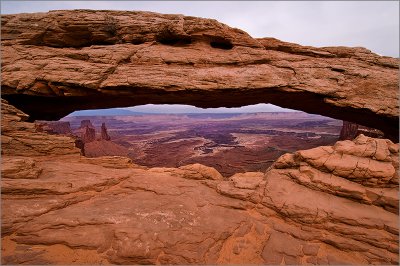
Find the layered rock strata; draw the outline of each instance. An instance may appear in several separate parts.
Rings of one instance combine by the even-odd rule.
[[[81,120],[80,126],[79,128],[81,129],[86,127],[93,128],[94,128],[94,127],[90,120],[88,119],[83,119],[85,120]]]
[[[38,131],[44,131],[50,134],[51,134],[72,135],[72,131],[69,122],[55,121],[35,121],[35,127],[36,125]]]
[[[102,123],[101,128],[101,140],[110,141],[111,139],[111,138],[108,134],[106,125],[104,124],[106,123]]]
[[[90,126],[85,126],[85,127],[81,129],[81,140],[82,140],[84,144],[92,142],[96,140],[96,133],[95,128],[89,127]]]
[[[316,48],[284,42],[271,38],[255,39],[239,29],[231,28],[214,20],[177,15],[165,15],[147,12],[75,10],[71,11],[53,11],[46,13],[7,15],[2,16],[2,96],[35,119],[58,119],[75,110],[127,106],[151,103],[181,103],[204,107],[230,107],[261,103],[271,103],[285,107],[320,114],[382,130],[390,138],[398,140],[398,116],[399,110],[398,85],[398,59],[376,55],[365,48],[331,47]]]
[[[332,146],[326,146],[284,155],[265,173],[256,172],[240,173],[225,180],[215,169],[197,164],[174,168],[146,168],[133,164],[128,158],[120,157],[85,158],[80,156],[71,139],[35,132],[33,124],[25,122],[26,114],[2,101],[2,125],[7,125],[6,130],[2,130],[2,223],[2,264],[242,264],[399,264],[398,246],[398,159],[399,145],[388,140],[368,138],[362,135],[353,141],[341,141]],[[10,137],[15,145],[11,150]],[[49,148],[43,153],[43,145]]]
[[[366,136],[377,138],[384,138],[384,133],[381,131],[377,129],[370,128],[346,121],[343,121],[343,125],[340,134],[339,140],[352,140],[356,138],[358,136],[362,134]]]
[[[358,134],[359,125],[357,124],[346,121],[343,121],[343,125],[341,130],[339,139],[342,140],[353,140]]]
[[[6,101],[2,99],[1,102],[1,155],[25,156],[28,157],[32,156],[73,155],[79,154],[79,149],[76,148],[74,140],[70,137],[58,135],[52,135],[38,131],[34,123],[26,122],[28,115],[27,115],[10,104]]]

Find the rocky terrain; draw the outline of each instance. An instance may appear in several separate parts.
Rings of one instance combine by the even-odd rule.
[[[69,123],[72,133],[80,137],[82,126],[87,124],[96,129],[92,138],[100,140],[86,142],[84,154],[88,157],[96,157],[106,155],[128,156],[134,163],[150,167],[178,167],[189,164],[198,163],[215,168],[226,178],[236,173],[253,171],[264,172],[277,158],[285,153],[325,145],[333,145],[338,139],[342,122],[330,118],[298,112],[281,113],[225,114],[142,114],[127,116],[69,116],[62,119],[60,126]],[[49,124],[54,125],[55,121]]]
[[[276,264],[398,264],[398,145],[389,140],[369,138],[361,135],[354,141],[341,141],[332,146],[324,146],[286,154],[278,159],[268,171],[236,174],[225,180],[216,169],[198,164],[187,165],[177,168],[148,168],[134,164],[126,157],[83,158],[70,138],[35,131],[32,123],[25,122],[27,115],[3,101],[2,106],[2,264],[9,264],[211,264],[220,263],[239,264],[243,263]]]
[[[110,156],[87,158],[80,153],[83,142],[79,143],[72,136],[51,134],[46,131],[64,131],[66,126],[45,128],[29,121],[60,118],[77,109],[132,105],[144,103],[186,103],[202,106],[231,106],[262,102],[269,102],[333,117],[382,130],[391,139],[398,140],[398,59],[378,56],[363,48],[330,47],[316,48],[285,43],[271,38],[254,39],[240,30],[231,28],[216,21],[178,15],[163,15],[152,13],[78,10],[2,16],[1,187],[1,202],[2,264],[294,264],[399,264],[399,231],[398,200],[399,144],[387,139],[378,139],[360,135],[355,139],[284,154],[264,172],[244,172],[225,178],[216,169],[200,164],[190,164],[178,167],[146,167],[134,163],[128,157]],[[90,124],[85,121],[83,134],[94,144]]]

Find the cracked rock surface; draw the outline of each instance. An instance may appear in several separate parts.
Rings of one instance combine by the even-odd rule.
[[[84,158],[66,137],[58,137],[34,130],[31,123],[24,122],[26,115],[3,100],[2,105],[2,125],[8,125],[8,130],[2,132],[2,218],[2,264],[276,264],[398,264],[398,155],[399,145],[387,140],[369,138],[361,135],[353,141],[341,141],[333,145],[282,155],[266,173],[252,172],[236,174],[226,180],[213,168],[197,164],[176,168],[147,168],[133,164],[127,157],[112,157]],[[47,149],[44,155],[42,146],[53,144],[57,148]],[[11,142],[16,144],[13,149],[6,144]]]
[[[34,119],[58,119],[76,110],[131,106],[150,103],[178,103],[206,107],[231,107],[261,103],[270,103],[285,107],[328,116],[379,129],[385,132],[387,137],[398,141],[399,86],[398,77],[399,59],[380,56],[364,48],[334,47],[317,48],[279,41],[273,38],[253,38],[246,33],[213,20],[179,15],[168,15],[146,12],[71,10],[42,13],[7,15],[2,16],[1,38],[2,48],[2,96]]]

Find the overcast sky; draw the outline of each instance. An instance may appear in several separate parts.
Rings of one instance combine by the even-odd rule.
[[[59,9],[79,9],[138,10],[152,11],[163,13],[182,14],[216,19],[230,26],[236,27],[244,30],[254,37],[274,37],[286,41],[298,43],[303,45],[322,46],[363,46],[379,54],[395,57],[399,57],[399,1],[269,1],[2,1],[2,14],[29,12],[42,12]]]
[[[139,10],[173,14],[181,14],[215,19],[228,25],[244,30],[254,37],[272,37],[295,43],[320,47],[325,46],[362,46],[378,54],[395,57],[399,57],[399,1],[286,1],[1,1],[1,14],[8,14],[28,12],[43,12],[60,9],[94,9],[117,10]]]

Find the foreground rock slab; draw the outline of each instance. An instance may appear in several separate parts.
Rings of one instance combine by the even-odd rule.
[[[341,141],[333,145],[283,155],[266,173],[253,172],[243,173],[224,179],[215,169],[197,164],[176,168],[147,168],[133,164],[128,158],[114,156],[93,158],[80,157],[79,149],[50,149],[45,156],[40,145],[28,145],[31,150],[26,150],[27,142],[17,142],[14,155],[7,145],[2,157],[1,204],[2,264],[296,264],[399,264],[398,189],[398,157],[399,145],[387,140],[369,138],[361,135],[353,141]],[[12,123],[14,130],[18,131],[30,124],[21,120],[26,115],[3,101],[2,123]],[[15,138],[13,131],[7,131],[8,136]],[[41,138],[45,144],[49,139]],[[21,151],[27,151],[28,157]]]
[[[255,39],[239,29],[231,28],[214,20],[178,15],[168,15],[146,12],[75,10],[43,13],[8,15],[2,16],[1,40],[2,46],[2,96],[35,119],[58,119],[76,110],[128,106],[152,103],[181,103],[204,107],[230,107],[261,103],[272,103],[280,106],[333,117],[384,131],[387,137],[398,140],[399,87],[398,76],[399,59],[380,56],[364,48],[332,47],[316,48],[289,43],[270,38]]]

